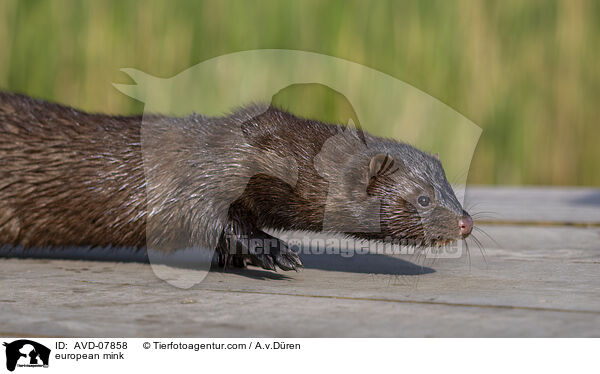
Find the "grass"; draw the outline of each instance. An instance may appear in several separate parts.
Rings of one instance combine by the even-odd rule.
[[[469,183],[496,184],[583,185],[600,186],[600,147],[595,144],[600,138],[600,47],[600,1],[525,1],[513,0],[491,1],[311,1],[59,1],[1,0],[0,10],[0,89],[20,92],[69,104],[86,110],[128,114],[142,112],[143,104],[123,95],[113,88],[112,82],[131,83],[119,69],[131,66],[160,77],[170,77],[201,61],[230,52],[262,48],[298,49],[340,57],[387,73],[437,98],[467,117],[483,129],[469,172]],[[323,106],[334,112],[337,108],[334,100]]]

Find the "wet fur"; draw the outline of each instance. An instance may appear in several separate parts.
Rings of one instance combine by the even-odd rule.
[[[85,113],[71,108],[19,95],[0,93],[0,243],[26,246],[147,246],[165,251],[196,247],[219,250],[221,264],[243,265],[251,263],[270,269],[297,269],[302,263],[280,240],[270,253],[259,253],[235,238],[244,237],[274,239],[262,230],[334,231],[365,239],[407,239],[419,245],[458,239],[456,221],[463,213],[437,159],[409,145],[360,133],[356,130],[297,117],[275,108],[255,106],[240,110],[229,116],[212,118],[196,115],[180,118],[159,116],[127,117]],[[376,219],[381,229],[377,232],[347,230],[348,217],[353,216],[360,222],[370,220],[365,209],[375,199],[380,202]],[[381,153],[390,157],[375,170],[368,162]],[[423,194],[430,196],[432,203],[427,209],[416,205],[416,199]],[[240,253],[229,252],[234,246]]]

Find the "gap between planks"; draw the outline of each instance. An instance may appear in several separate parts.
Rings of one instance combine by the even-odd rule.
[[[201,288],[198,290],[221,293],[231,293],[254,294],[276,296],[286,296],[312,298],[330,299],[356,301],[366,301],[385,302],[410,304],[433,305],[456,307],[481,308],[484,309],[500,309],[513,310],[536,311],[555,312],[574,313],[600,315],[600,311],[592,310],[580,310],[557,308],[518,306],[495,304],[483,304],[461,303],[444,302],[440,301],[414,300],[402,300],[382,298],[355,297],[345,296],[321,295],[298,294],[290,293],[268,292],[260,291],[238,290],[213,289],[205,288]]]
[[[586,222],[566,221],[562,222],[558,221],[530,221],[508,220],[475,220],[475,224],[479,225],[518,226],[528,226],[551,227],[572,227],[595,228],[600,228],[600,222]]]

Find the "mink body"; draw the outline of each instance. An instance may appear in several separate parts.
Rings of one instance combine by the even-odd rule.
[[[179,118],[155,115],[129,117],[87,113],[64,106],[9,93],[0,93],[0,243],[27,247],[56,246],[118,246],[149,247],[166,252],[192,247],[218,251],[220,264],[244,265],[250,263],[269,269],[296,269],[302,265],[298,256],[281,241],[265,233],[265,229],[280,230],[328,231],[373,240],[402,239],[417,245],[438,245],[462,238],[470,233],[472,222],[455,197],[438,159],[407,144],[372,136],[355,129],[298,117],[279,109],[265,106],[249,107],[219,118],[195,115]],[[269,250],[253,248],[247,239],[272,239],[274,244]]]

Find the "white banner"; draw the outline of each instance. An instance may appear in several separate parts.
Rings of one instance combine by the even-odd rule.
[[[0,373],[13,372],[21,374],[134,372],[151,373],[220,372],[259,373],[278,372],[305,373],[384,372],[445,372],[458,370],[462,373],[551,372],[587,372],[598,369],[597,354],[600,345],[598,340],[588,339],[363,339],[247,339],[210,339],[146,338],[128,339],[68,338],[62,339],[2,337],[4,351],[0,355]]]

